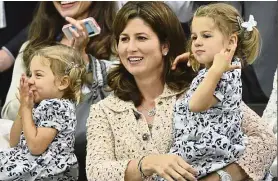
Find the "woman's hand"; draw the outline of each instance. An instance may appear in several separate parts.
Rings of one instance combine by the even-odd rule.
[[[190,67],[191,65],[189,60],[188,62],[190,54],[191,53],[187,52],[185,53],[184,53],[176,57],[172,65],[171,69],[174,70],[175,70],[177,65],[182,62],[187,62],[187,66]]]
[[[175,181],[173,180],[181,181],[185,181],[187,180],[192,181],[196,181],[195,175],[197,175],[197,171],[191,166],[187,163],[179,156],[171,154],[166,154],[162,155],[151,155],[147,156],[142,160],[142,164],[141,166],[143,173],[147,176],[149,176],[155,173],[162,177],[168,181]]]
[[[32,90],[30,90],[30,87],[28,83],[28,79],[25,74],[22,74],[20,81],[19,94],[20,107],[20,111],[22,111],[23,106],[25,108],[32,109],[34,106],[34,96]],[[22,115],[22,113],[19,114]]]
[[[77,50],[81,53],[85,53],[85,50],[89,41],[88,33],[85,27],[83,22],[80,20],[76,20],[70,17],[66,17],[65,19],[77,29],[73,29],[71,26],[69,29],[71,31],[73,38],[71,41],[71,47],[72,47]]]

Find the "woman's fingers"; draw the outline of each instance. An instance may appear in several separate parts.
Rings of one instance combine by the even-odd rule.
[[[70,17],[67,17],[65,18],[67,22],[68,21],[70,24],[74,25],[74,28],[75,26],[78,30],[82,31],[83,29],[81,25],[80,26],[81,22],[81,21],[76,20]]]
[[[192,173],[187,169],[185,169],[179,165],[178,165],[174,168],[178,174],[187,180],[191,181],[195,181],[197,180],[194,174]]]
[[[74,37],[72,38],[76,37],[77,38],[81,36],[79,34],[74,28],[70,27],[69,28],[70,31]]]
[[[197,179],[190,173],[188,171],[177,164],[174,164],[173,166],[165,168],[164,169],[160,167],[156,169],[157,174],[166,179],[167,180],[184,181],[196,181]]]
[[[161,177],[167,180],[168,181],[176,181],[168,174],[166,173],[168,172],[166,172],[161,168],[160,167],[156,169],[156,173]]]
[[[84,37],[88,37],[88,32],[86,28],[84,23],[81,23],[82,29],[83,29],[82,33]]]
[[[83,25],[83,22],[79,20],[76,20],[72,18],[68,17],[64,18],[71,24],[72,24],[72,27],[69,28],[72,33],[75,37],[78,37],[83,36],[85,28]]]
[[[185,53],[184,53],[176,57],[173,63],[171,68],[173,69],[171,70],[175,70],[178,63],[187,61],[189,58],[190,54],[191,53],[187,52]]]
[[[72,38],[70,41],[70,47],[74,48],[75,40],[75,38]]]
[[[191,64],[189,60],[187,63],[188,68],[189,67],[191,67]]]
[[[175,170],[177,168],[167,168],[169,169],[165,170],[166,174],[170,176],[172,178],[177,181],[186,181],[185,177]]]
[[[192,166],[187,163],[180,157],[179,156],[177,161],[179,165],[180,166],[185,170],[186,170],[194,176],[196,176],[198,174],[197,170],[192,167]]]
[[[72,34],[72,38],[73,37],[70,43],[71,47],[72,47],[78,50],[78,51],[82,51],[85,50],[86,47],[89,40],[88,33],[84,24],[82,21],[73,19],[74,18],[66,17],[66,20],[73,25],[69,29]]]

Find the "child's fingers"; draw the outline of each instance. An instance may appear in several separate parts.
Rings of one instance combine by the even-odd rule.
[[[18,86],[22,87],[23,83],[23,78],[21,76],[20,81],[20,85]]]
[[[229,71],[236,69],[241,69],[241,66],[239,65],[232,65],[229,67]]]
[[[31,99],[32,101],[33,99],[33,91],[31,90],[29,90],[29,96]]]
[[[20,101],[20,97],[18,93],[15,94],[15,95],[18,101]]]
[[[221,54],[225,54],[225,53],[227,49],[226,48],[222,48],[220,52]]]
[[[27,87],[28,85],[28,79],[26,78],[24,78],[24,82],[23,83],[24,87]]]
[[[23,86],[25,78],[25,74],[22,74],[20,80],[20,86]]]

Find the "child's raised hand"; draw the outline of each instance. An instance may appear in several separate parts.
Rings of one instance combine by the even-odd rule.
[[[236,45],[233,45],[231,49],[229,49],[225,48],[220,51],[220,53],[217,53],[214,57],[212,68],[214,68],[221,73],[223,73],[227,71],[231,71],[232,70],[241,68],[241,66],[237,65],[232,65],[231,63],[233,59],[236,48]]]
[[[30,89],[30,87],[28,83],[28,79],[25,74],[22,74],[20,81],[19,94],[20,106],[22,107],[26,107],[32,109],[34,105],[34,97],[33,93]]]
[[[185,53],[184,53],[176,57],[172,65],[171,69],[174,70],[175,70],[178,63],[182,62],[186,62],[187,60],[187,66],[190,67],[191,65],[189,60],[188,62],[190,54],[191,53],[187,52]]]

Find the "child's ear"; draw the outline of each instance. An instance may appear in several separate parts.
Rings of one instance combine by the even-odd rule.
[[[228,43],[229,48],[230,48],[238,43],[238,36],[236,34],[232,34],[230,37],[229,44]]]
[[[63,76],[60,80],[58,87],[59,90],[62,91],[66,89],[68,86],[69,88],[70,80],[68,76]]]

